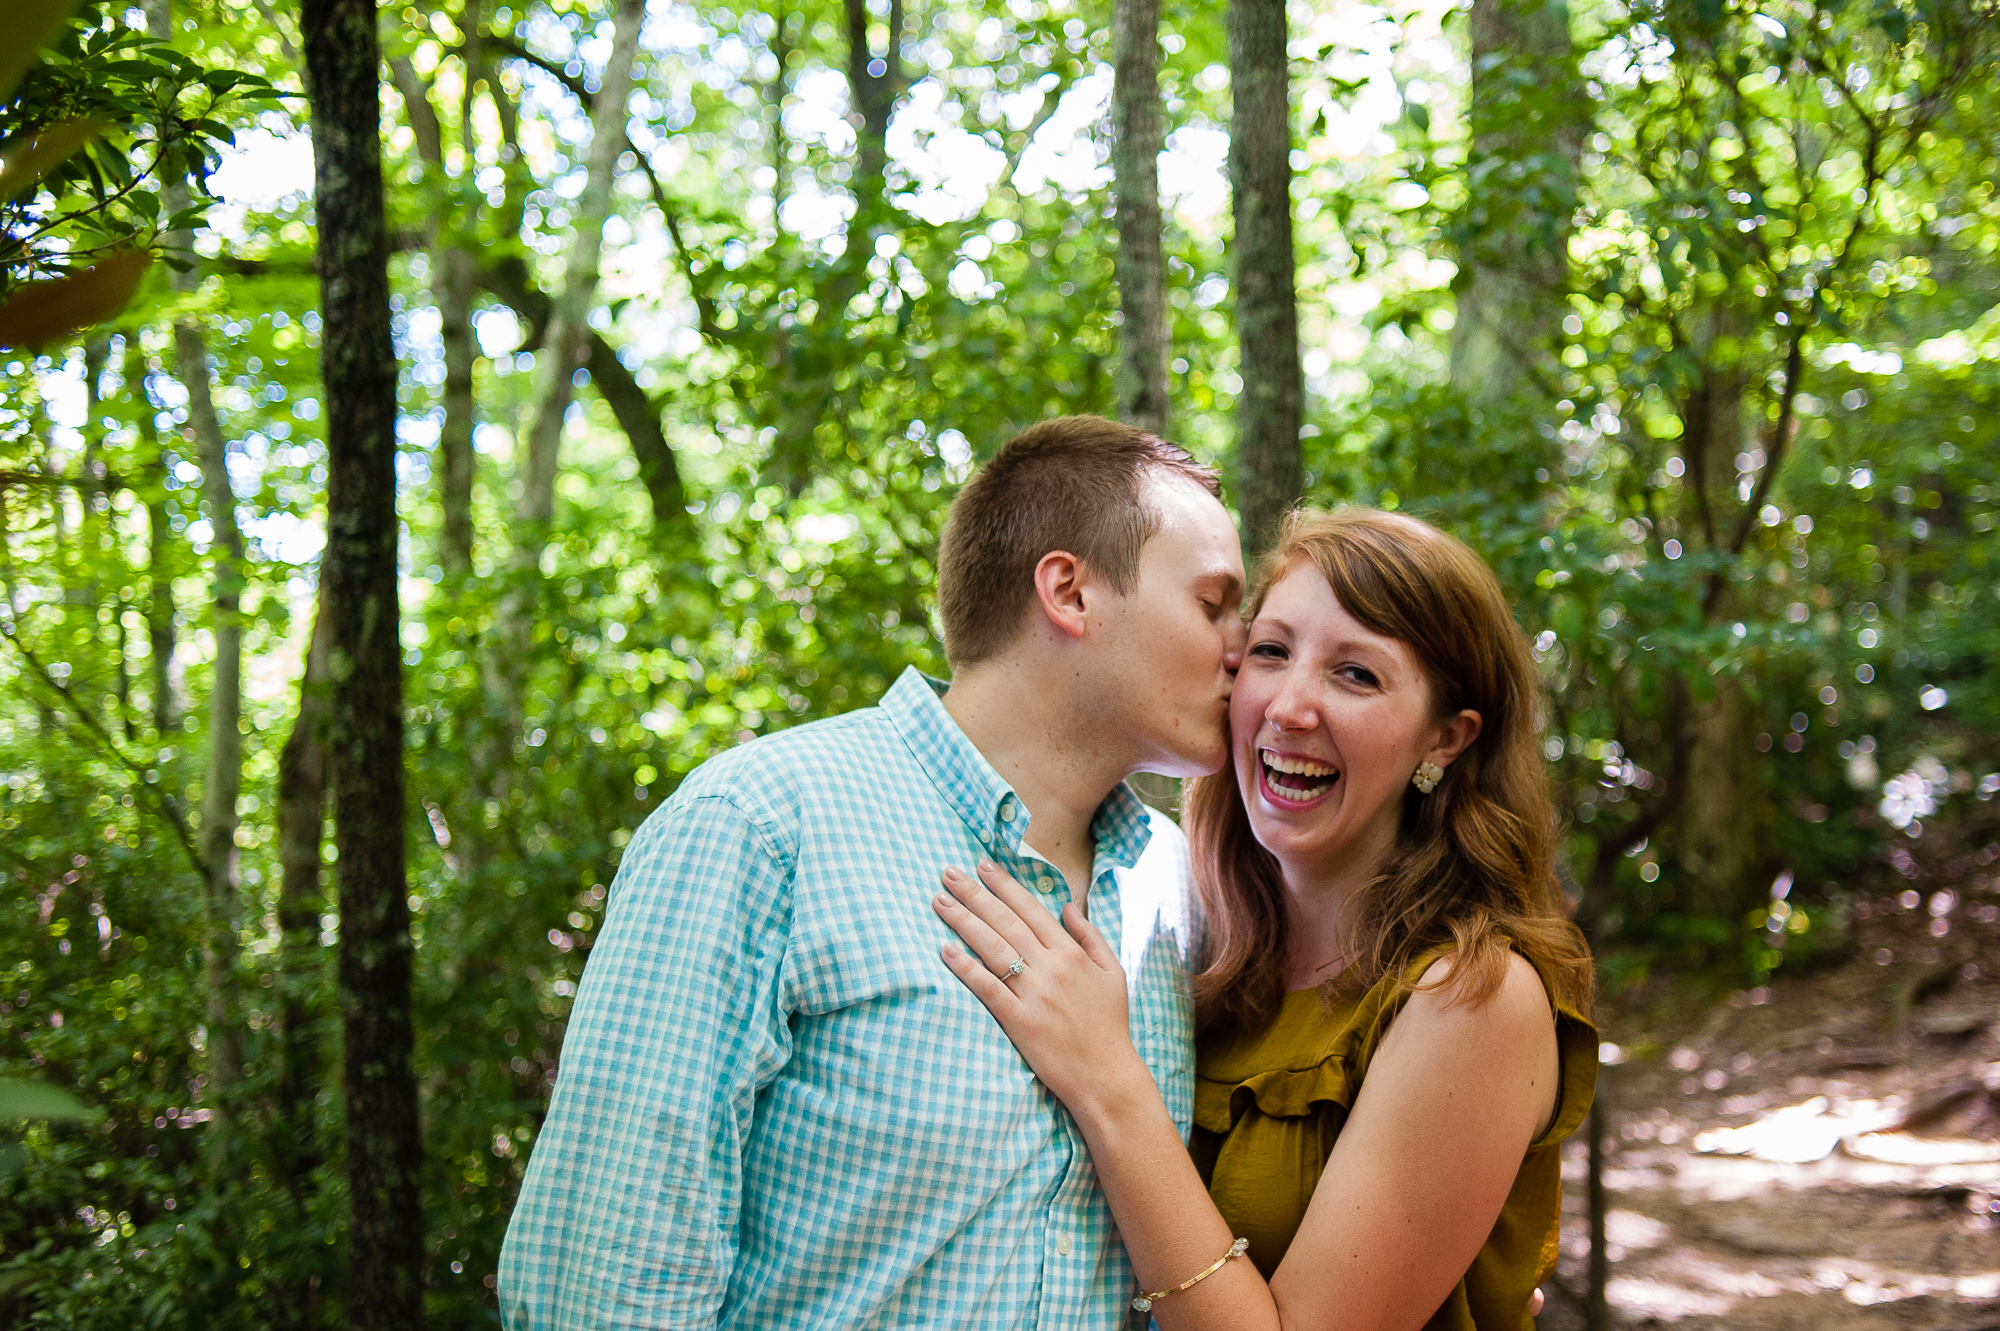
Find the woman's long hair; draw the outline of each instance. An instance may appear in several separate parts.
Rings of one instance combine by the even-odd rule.
[[[1537,682],[1533,658],[1490,568],[1464,544],[1425,522],[1403,515],[1356,507],[1336,512],[1295,510],[1260,568],[1251,608],[1254,616],[1277,581],[1304,562],[1320,570],[1341,606],[1370,630],[1407,644],[1425,673],[1439,717],[1470,707],[1481,715],[1483,728],[1428,795],[1406,788],[1397,847],[1351,906],[1347,963],[1322,993],[1362,992],[1388,974],[1403,977],[1421,953],[1442,946],[1452,950],[1454,999],[1478,1003],[1498,989],[1511,947],[1537,966],[1558,999],[1587,1015],[1595,978],[1585,939],[1568,918],[1554,870],[1558,831],[1537,729]],[[1288,944],[1283,882],[1276,859],[1256,841],[1239,791],[1233,750],[1223,771],[1192,783],[1184,814],[1203,919],[1201,956],[1194,984],[1198,1027],[1248,1028],[1271,1015],[1282,996]]]

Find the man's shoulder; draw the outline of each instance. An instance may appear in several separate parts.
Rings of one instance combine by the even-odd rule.
[[[781,730],[717,754],[700,764],[682,781],[661,812],[666,813],[706,800],[720,800],[735,807],[754,823],[791,824],[814,804],[816,795],[831,795],[854,784],[859,773],[878,771],[902,746],[892,720],[878,707],[871,706]]]

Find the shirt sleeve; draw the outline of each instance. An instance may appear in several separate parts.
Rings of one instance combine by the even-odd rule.
[[[723,793],[671,804],[639,831],[611,887],[605,923],[587,965],[567,1030],[549,1115],[535,1144],[501,1257],[498,1294],[507,1331],[582,1331],[714,1327],[736,1256],[743,1160],[758,1092],[774,1078],[791,1051],[780,980],[790,919],[791,856],[772,826]]]

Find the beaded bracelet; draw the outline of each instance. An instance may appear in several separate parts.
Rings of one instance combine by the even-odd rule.
[[[1213,1264],[1177,1286],[1150,1293],[1142,1293],[1130,1301],[1133,1310],[1142,1313],[1150,1312],[1156,1302],[1177,1293],[1187,1290],[1221,1269],[1231,1259],[1242,1255],[1247,1251],[1248,1239],[1244,1237],[1237,1237],[1227,1252]]]

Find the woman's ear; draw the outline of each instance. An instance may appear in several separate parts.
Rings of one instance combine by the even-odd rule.
[[[1480,713],[1468,708],[1461,711],[1442,724],[1431,750],[1424,756],[1426,760],[1440,768],[1448,767],[1460,754],[1476,740],[1483,727],[1483,719]]]
[[[1034,583],[1038,606],[1043,619],[1050,627],[1073,639],[1084,636],[1087,619],[1085,607],[1085,578],[1083,566],[1075,556],[1065,551],[1051,551],[1043,556],[1035,568]]]

